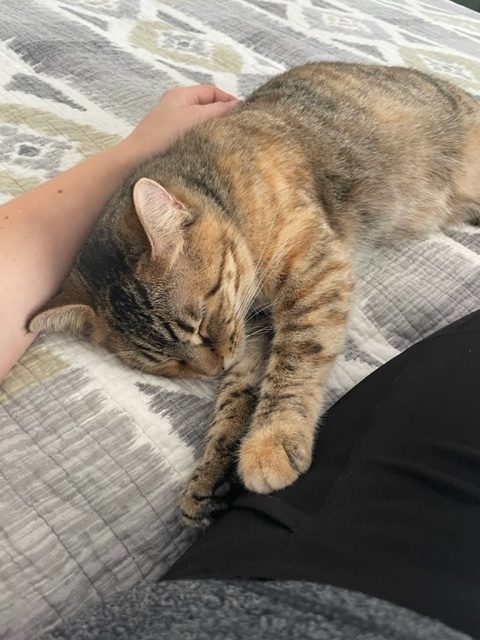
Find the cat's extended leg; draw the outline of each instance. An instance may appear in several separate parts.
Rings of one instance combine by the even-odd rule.
[[[268,340],[264,335],[258,335],[248,340],[242,358],[224,376],[219,394],[216,401],[214,421],[207,435],[208,440],[204,454],[187,485],[182,498],[181,507],[182,514],[188,524],[199,527],[207,527],[210,523],[212,514],[226,506],[222,498],[228,490],[228,477],[236,462],[239,442],[247,430],[256,402],[259,385],[264,369],[266,348]]]
[[[344,244],[334,236],[327,225],[322,229],[310,229],[291,242],[282,262],[282,270],[277,273],[275,290],[270,294],[274,302],[273,315],[275,332],[265,375],[262,382],[259,398],[248,435],[243,439],[239,453],[239,474],[246,488],[259,493],[267,493],[289,485],[310,466],[316,424],[321,410],[324,383],[335,359],[344,345],[348,313],[351,305],[354,284],[351,264]]]

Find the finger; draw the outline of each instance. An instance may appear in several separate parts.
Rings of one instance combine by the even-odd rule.
[[[219,88],[214,85],[214,93],[215,91],[214,100],[216,102],[224,102],[239,101],[239,99],[235,96]]]
[[[218,102],[226,103],[228,102],[237,101],[236,97],[226,92],[212,84],[207,84],[205,85],[198,85],[191,87],[186,87],[188,94],[186,97],[190,104],[206,105]]]
[[[238,107],[242,103],[238,100],[233,101],[225,102],[217,102],[210,104],[202,106],[202,118],[206,119],[220,116],[225,115],[229,113]]]

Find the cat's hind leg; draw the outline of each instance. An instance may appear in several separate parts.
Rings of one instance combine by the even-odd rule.
[[[460,157],[460,161],[454,175],[452,194],[452,202],[453,218],[448,222],[453,225],[464,222],[480,226],[480,106],[477,107],[478,113],[473,123],[468,129],[465,138],[465,143]]]
[[[247,340],[243,356],[224,376],[216,402],[214,420],[207,436],[208,440],[205,451],[185,489],[181,503],[181,511],[185,521],[191,526],[204,528],[210,524],[214,513],[227,507],[224,498],[229,489],[229,478],[235,467],[239,442],[247,430],[255,407],[259,385],[264,369],[268,339],[267,335],[259,334]]]

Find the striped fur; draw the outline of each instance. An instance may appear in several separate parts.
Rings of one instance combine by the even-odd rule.
[[[205,453],[183,496],[182,510],[188,522],[204,527],[214,511],[223,506],[224,480],[235,466],[246,488],[267,493],[288,485],[309,468],[316,424],[321,413],[323,384],[343,345],[354,288],[352,254],[359,245],[423,234],[480,216],[480,110],[477,102],[456,86],[411,69],[336,63],[306,64],[273,79],[250,96],[236,113],[195,127],[163,154],[144,164],[119,187],[82,250],[59,296],[30,323],[31,330],[74,330],[114,351],[128,364],[159,375],[217,375],[225,372]],[[248,318],[265,308],[268,325],[250,329]]]

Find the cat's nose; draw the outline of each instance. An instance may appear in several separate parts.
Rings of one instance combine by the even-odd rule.
[[[224,352],[221,356],[222,367],[223,371],[227,371],[230,367],[232,364],[234,359],[233,355],[229,352],[225,353]]]
[[[241,355],[243,350],[243,344],[233,346],[231,343],[220,345],[216,346],[215,351],[221,365],[223,373],[231,367],[235,360],[242,356]]]

